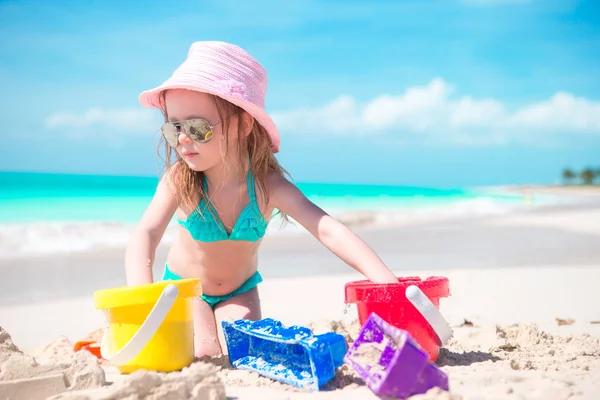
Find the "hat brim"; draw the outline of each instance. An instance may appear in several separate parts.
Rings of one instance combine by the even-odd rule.
[[[253,103],[239,96],[227,95],[217,92],[207,87],[199,87],[196,85],[191,85],[165,82],[165,83],[153,89],[144,91],[140,94],[139,99],[140,104],[144,107],[151,108],[161,108],[160,99],[161,92],[171,89],[183,89],[202,92],[214,95],[232,103],[243,109],[255,118],[260,125],[266,130],[270,138],[271,144],[271,149],[273,153],[278,153],[280,144],[280,135],[277,127],[272,119],[264,110]]]

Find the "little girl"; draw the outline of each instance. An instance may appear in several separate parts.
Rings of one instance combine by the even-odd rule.
[[[203,299],[196,299],[194,306],[195,351],[197,356],[226,354],[226,347],[221,328],[221,320],[262,319],[257,285],[262,281],[257,264],[257,252],[271,216],[276,211],[297,221],[332,252],[371,281],[379,283],[397,282],[397,278],[361,239],[310,201],[284,176],[285,172],[273,155],[279,151],[280,137],[277,128],[265,111],[267,77],[264,68],[244,50],[232,44],[212,41],[192,43],[186,59],[161,86],[141,93],[140,101],[143,106],[157,108],[164,114],[165,122],[160,129],[166,144],[166,170],[148,207],[136,228],[126,251],[125,264],[128,285],[153,283],[152,267],[156,248],[175,212],[181,232],[169,251],[162,280],[199,277],[203,288]],[[171,165],[172,154],[177,160]]]

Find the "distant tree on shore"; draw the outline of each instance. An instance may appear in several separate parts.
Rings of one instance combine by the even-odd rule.
[[[589,185],[593,184],[596,177],[595,171],[590,168],[586,168],[580,173],[580,177],[584,184]]]
[[[592,185],[596,183],[597,180],[600,184],[600,168],[593,169],[595,168],[588,167],[579,172],[574,171],[569,168],[564,168],[562,172],[562,179],[565,184],[572,184],[578,178],[580,184],[588,185]]]
[[[576,178],[576,174],[570,169],[569,168],[565,168],[562,173],[563,181],[568,184],[572,183],[572,181]]]

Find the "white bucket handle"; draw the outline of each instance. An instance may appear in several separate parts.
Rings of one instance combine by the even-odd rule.
[[[171,309],[178,295],[178,287],[170,283],[164,288],[162,293],[144,322],[140,328],[133,336],[126,345],[122,347],[119,351],[109,356],[106,349],[108,338],[108,329],[105,329],[102,340],[100,349],[102,357],[108,361],[114,366],[121,366],[127,364],[136,356],[140,353],[154,335],[164,320]]]
[[[439,339],[442,345],[444,345],[453,337],[453,331],[439,310],[431,301],[420,289],[417,285],[410,285],[406,290],[406,296],[407,298],[423,316],[432,327]]]

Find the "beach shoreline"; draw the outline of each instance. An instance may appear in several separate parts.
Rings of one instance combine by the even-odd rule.
[[[439,204],[420,200],[411,205],[386,201],[374,209],[373,205],[356,203],[352,207],[338,208],[325,207],[324,210],[352,229],[366,230],[371,229],[399,228],[443,221],[462,221],[521,213],[541,212],[553,210],[593,207],[600,204],[600,191],[593,188],[586,189],[591,193],[557,187],[549,187],[504,186],[500,187],[481,187],[470,189],[475,193],[479,193],[479,197],[454,199],[450,198]],[[21,258],[42,257],[53,255],[93,252],[99,250],[112,251],[126,246],[136,221],[105,220],[56,220],[51,218],[47,220],[25,221],[0,221],[0,264]],[[307,234],[306,230],[297,224],[283,224],[276,215],[269,224],[266,237],[291,236],[296,237]],[[167,228],[161,241],[161,245],[169,245],[174,241],[181,229],[174,218]]]
[[[447,220],[436,220],[401,226],[361,226],[354,229],[378,254],[391,269],[398,270],[425,270],[433,268],[454,269],[491,269],[523,265],[540,266],[551,264],[584,265],[593,260],[600,260],[600,248],[597,244],[600,227],[595,221],[600,220],[600,205],[579,205],[530,210],[525,212]],[[111,248],[103,248],[82,252],[22,256],[11,259],[0,259],[0,270],[5,278],[0,281],[0,305],[40,302],[85,295],[104,288],[124,285],[124,245]],[[259,253],[259,269],[265,278],[278,278],[346,273],[352,269],[338,259],[309,234],[305,232],[294,235],[275,235],[265,238]],[[153,270],[156,280],[161,276],[169,247],[169,243],[162,243],[157,249]]]

